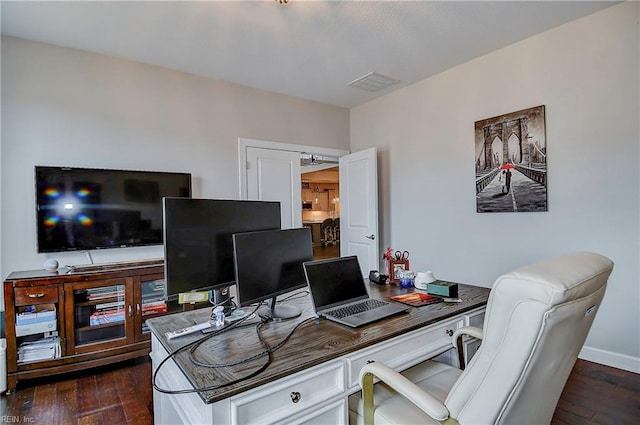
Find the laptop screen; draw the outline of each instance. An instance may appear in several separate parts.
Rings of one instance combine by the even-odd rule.
[[[338,258],[308,262],[304,263],[305,272],[316,310],[320,310],[338,304],[356,299],[368,295],[358,261],[356,256]]]

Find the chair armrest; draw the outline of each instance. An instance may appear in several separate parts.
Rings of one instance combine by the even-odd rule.
[[[454,331],[452,335],[452,345],[456,348],[457,340],[463,336],[466,335],[479,339],[483,339],[483,331],[481,328],[470,326],[465,326]]]
[[[471,326],[467,326],[457,329],[452,335],[452,343],[453,347],[457,349],[458,353],[458,357],[460,365],[460,369],[465,370],[465,362],[463,349],[462,344],[462,338],[465,334],[479,339],[483,339],[483,330],[480,328]]]
[[[361,369],[360,374],[364,412],[364,421],[365,425],[373,425],[374,399],[374,386],[373,382],[374,376],[378,378],[401,395],[407,399],[429,416],[438,421],[446,421],[449,417],[449,412],[444,404],[426,392],[402,375],[381,363],[373,362],[367,364]]]

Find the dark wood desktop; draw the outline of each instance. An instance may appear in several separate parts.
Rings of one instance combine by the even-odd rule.
[[[459,284],[459,295],[463,302],[454,304],[438,303],[420,307],[411,307],[408,312],[359,328],[354,329],[323,319],[315,319],[309,295],[306,291],[297,291],[286,302],[295,303],[302,311],[300,318],[279,322],[271,322],[262,326],[262,335],[271,348],[281,343],[300,322],[305,321],[273,355],[270,365],[255,377],[216,390],[201,392],[200,396],[205,403],[212,403],[321,364],[390,339],[487,305],[489,288]],[[228,332],[217,335],[203,343],[195,352],[194,358],[203,363],[220,365],[214,368],[197,367],[189,357],[189,349],[180,353],[175,357],[175,363],[194,388],[202,388],[231,382],[252,374],[261,368],[269,360],[267,355],[250,360],[264,350],[257,335],[255,319],[246,321],[255,325],[241,326]],[[200,333],[167,340],[165,333],[209,320],[210,308],[147,320],[155,339],[169,353],[204,336]],[[389,301],[389,297],[410,291],[393,285],[381,286],[370,284],[369,290],[372,297]],[[225,366],[237,362],[241,363],[232,367]],[[252,308],[245,308],[245,312],[251,312]],[[167,388],[174,391],[182,388]],[[286,295],[278,298],[284,301]]]

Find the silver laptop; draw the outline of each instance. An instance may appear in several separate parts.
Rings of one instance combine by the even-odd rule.
[[[369,297],[364,279],[356,256],[345,257],[305,262],[303,264],[306,278],[317,315],[342,324],[353,327],[359,327],[408,310],[406,305],[389,303]]]

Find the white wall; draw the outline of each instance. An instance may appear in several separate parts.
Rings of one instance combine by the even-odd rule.
[[[349,111],[345,109],[293,98],[161,68],[19,39],[2,37],[2,130],[1,255],[0,272],[3,279],[13,270],[41,269],[46,258],[57,258],[61,264],[85,264],[88,260],[84,253],[36,254],[34,165],[55,165],[192,172],[195,197],[239,198],[238,138],[242,137],[332,148],[348,149],[349,127]],[[92,251],[96,263],[162,257],[162,247]]]
[[[494,52],[351,110],[351,151],[377,146],[380,153],[380,212],[382,231],[381,249],[387,246],[411,252],[411,269],[432,269],[437,277],[488,286],[503,272],[551,256],[579,250],[595,251],[610,257],[616,263],[604,301],[581,357],[640,372],[639,247],[639,29],[640,4],[629,1]],[[474,121],[538,105],[545,105],[548,158],[548,213],[475,213]]]

